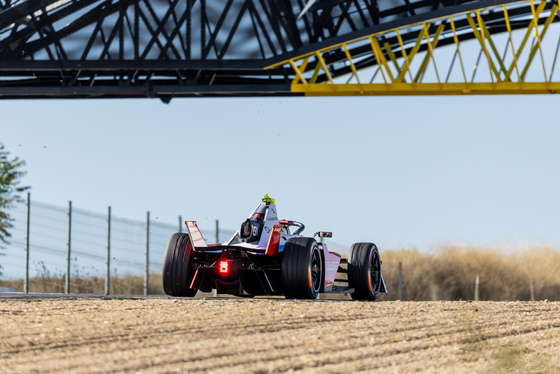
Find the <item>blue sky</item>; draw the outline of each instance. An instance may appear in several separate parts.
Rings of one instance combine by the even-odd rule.
[[[168,106],[157,100],[107,100],[1,101],[0,140],[11,154],[26,160],[28,173],[22,183],[32,186],[31,193],[34,200],[65,207],[71,199],[74,207],[105,213],[109,204],[115,216],[143,220],[148,210],[162,222],[176,223],[178,215],[197,221],[202,228],[212,229],[217,218],[223,228],[236,229],[267,192],[276,199],[280,217],[305,222],[307,235],[320,230],[333,231],[333,242],[343,247],[359,241],[374,241],[381,249],[415,247],[426,252],[441,244],[514,246],[535,243],[560,245],[560,127],[557,122],[558,96],[533,96],[288,98],[236,99],[174,99]]]

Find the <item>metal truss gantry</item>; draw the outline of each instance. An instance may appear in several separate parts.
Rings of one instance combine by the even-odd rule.
[[[560,20],[557,1],[362,0],[6,0],[0,0],[0,98],[114,98],[157,97],[166,102],[175,97],[231,96],[358,95],[495,94],[530,93],[555,93],[560,90],[560,77],[555,69],[560,43],[560,31],[552,24]]]

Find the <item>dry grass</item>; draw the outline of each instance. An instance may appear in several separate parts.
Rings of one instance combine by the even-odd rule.
[[[112,277],[110,283],[111,295],[141,295],[144,293],[143,288],[144,280],[144,276],[126,276],[124,277]],[[29,283],[29,291],[40,293],[63,293],[65,290],[65,281],[64,277],[49,276],[49,277],[30,278]],[[88,278],[72,278],[70,285],[70,292],[84,294],[105,294],[105,279],[100,277],[90,277]],[[162,274],[150,273],[149,278],[149,294],[154,295],[158,295],[163,294],[162,281]],[[17,292],[23,292],[23,280],[12,280],[10,281],[0,281],[0,287],[14,288]]]
[[[386,250],[381,253],[383,275],[390,293],[380,295],[379,300],[398,300],[398,263],[402,262],[403,276],[403,300],[474,300],[475,278],[480,275],[479,300],[531,300],[531,283],[533,287],[534,300],[560,300],[560,252],[555,248],[544,246],[533,246],[507,253],[499,249],[450,246],[437,248],[433,253],[420,253],[415,250]],[[128,276],[111,278],[111,294],[132,295],[143,294],[143,276]],[[44,276],[30,279],[30,292],[64,292],[64,276],[47,274]],[[71,282],[71,293],[103,294],[105,289],[105,279],[98,277],[74,277]],[[163,294],[161,274],[151,273],[149,279],[149,294]],[[0,281],[0,287],[10,287],[23,292],[23,280],[15,281]]]
[[[483,248],[448,246],[439,248],[430,254],[424,254],[414,250],[383,251],[381,257],[383,262],[382,269],[383,275],[390,293],[380,295],[381,300],[398,300],[398,263],[402,262],[403,282],[403,300],[474,300],[475,278],[480,275],[479,296],[480,300],[531,300],[531,283],[533,287],[534,300],[560,300],[560,252],[554,248],[545,246],[533,246],[509,253],[493,248]]]

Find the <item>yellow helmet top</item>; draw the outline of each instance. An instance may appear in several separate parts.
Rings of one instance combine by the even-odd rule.
[[[274,204],[275,203],[275,199],[272,198],[267,194],[266,193],[262,200],[263,202],[264,203],[268,205],[270,204]]]

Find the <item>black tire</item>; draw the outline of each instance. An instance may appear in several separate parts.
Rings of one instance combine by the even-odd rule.
[[[351,295],[352,299],[357,300],[363,300],[372,301],[376,300],[381,287],[381,263],[378,250],[375,244],[371,243],[356,243],[352,245],[348,262],[348,279],[349,287],[356,289]]]
[[[197,293],[197,289],[191,289],[190,285],[194,276],[193,265],[194,252],[188,234],[182,233],[176,233],[171,236],[167,245],[162,268],[164,293],[171,296],[188,297],[193,297]]]
[[[319,247],[316,241],[312,238],[300,237],[295,238],[290,238],[286,243],[283,251],[282,266],[282,283],[285,297],[288,299],[316,299],[321,289],[323,278],[323,262]]]

